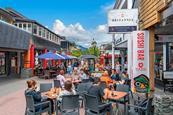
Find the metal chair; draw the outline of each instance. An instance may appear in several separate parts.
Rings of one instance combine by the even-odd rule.
[[[112,106],[111,103],[108,103],[99,105],[98,100],[96,96],[92,96],[92,95],[85,94],[85,109],[86,115],[106,115],[107,111],[108,112],[105,108],[105,107],[109,107],[110,105],[110,112],[109,110],[110,114],[111,115],[113,114],[112,110]]]
[[[61,85],[60,80],[54,80],[54,87],[59,88],[61,88]]]
[[[83,78],[82,83],[85,83],[90,82],[90,79],[84,79]]]
[[[88,92],[89,88],[92,86],[92,82],[89,82],[85,83],[81,83],[78,85],[76,91],[78,95],[79,93],[79,99],[82,101],[81,106],[82,108],[83,106],[84,94]]]
[[[52,83],[40,83],[40,92],[44,92],[49,91],[52,87]]]
[[[153,97],[151,97],[149,98],[144,100],[140,103],[135,105],[128,104],[127,106],[132,107],[138,110],[139,111],[137,111],[139,115],[153,115],[152,110],[153,107],[152,106]],[[130,112],[125,112],[128,113]]]
[[[35,104],[34,105],[34,100],[32,96],[28,95],[25,95],[26,99],[26,110],[25,115],[40,115],[41,113],[48,112],[49,115],[51,115],[51,105],[50,101],[46,101]]]
[[[80,109],[79,100],[79,95],[66,95],[62,96],[62,101],[58,104],[60,105],[60,109],[61,115],[79,115],[79,107]]]
[[[116,87],[116,89],[114,90],[118,91],[127,92],[129,94],[130,91],[130,87],[127,85],[121,84],[117,84]],[[128,102],[129,104],[130,102],[129,95],[128,96],[124,97],[126,98],[124,99],[119,100],[120,103],[124,104]]]

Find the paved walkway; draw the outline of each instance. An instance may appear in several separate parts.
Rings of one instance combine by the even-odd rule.
[[[4,79],[0,78],[0,115],[24,115],[26,106],[24,94],[24,90],[25,90],[27,86],[26,85],[26,81],[30,79],[29,78],[25,79],[13,78],[8,79]],[[52,80],[48,80],[40,79],[36,77],[31,78],[34,79],[39,83],[48,83],[52,82]],[[84,110],[82,109],[80,109],[80,115],[84,115]]]
[[[26,103],[25,104],[24,90],[25,90],[27,86],[26,85],[26,81],[30,78],[22,79],[16,78],[4,79],[0,78],[0,115],[24,115]],[[34,79],[39,83],[48,82],[46,83],[52,82],[52,80],[48,80],[40,79],[36,77],[31,78]],[[164,94],[163,90],[160,88],[156,88],[154,94]],[[82,108],[80,111],[81,115],[84,115],[84,111]],[[170,92],[165,92],[168,93]]]
[[[24,115],[26,103],[25,102],[24,91],[26,88],[26,81],[30,78],[24,79],[14,78],[4,79],[0,78],[0,115]],[[38,85],[41,82],[51,82],[51,80],[43,80],[36,78],[38,77],[34,77],[31,79],[36,79],[36,81],[39,81]]]

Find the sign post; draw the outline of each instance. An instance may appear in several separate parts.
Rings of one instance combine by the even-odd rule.
[[[112,37],[112,69],[115,69],[115,34],[113,34]]]
[[[112,41],[112,67],[114,70],[115,64],[114,53],[115,45],[115,41],[117,41],[119,41],[117,38],[117,40],[115,38],[115,34],[124,34],[128,33],[129,35],[132,31],[136,31],[137,30],[138,22],[138,9],[112,9],[114,10],[110,10],[108,14],[108,32],[109,34],[113,34]],[[123,38],[122,38],[121,39],[125,39]],[[129,67],[128,70],[130,69]],[[121,40],[120,41],[123,41]]]
[[[132,76],[133,76],[132,81],[132,90],[136,92],[143,93],[149,93],[150,90],[149,79],[150,72],[149,67],[150,69],[149,60],[149,31],[135,31],[133,32],[132,33],[133,38],[132,41],[133,47],[132,58],[133,62],[132,60],[133,71]]]

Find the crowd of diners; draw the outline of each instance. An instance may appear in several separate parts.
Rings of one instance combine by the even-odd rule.
[[[61,90],[62,89],[57,97],[57,101],[61,101],[61,96],[66,95],[73,95],[77,94],[76,90],[79,83],[80,84],[83,80],[87,80],[92,83],[91,86],[87,86],[88,88],[88,89],[87,93],[91,95],[95,96],[98,98],[99,104],[103,104],[105,103],[108,98],[108,92],[111,90],[116,90],[116,85],[119,84],[126,84],[129,79],[128,80],[128,76],[126,72],[122,72],[121,74],[114,69],[113,68],[110,73],[110,70],[101,71],[103,71],[101,76],[99,77],[94,77],[92,74],[93,68],[91,67],[89,68],[84,62],[83,66],[78,66],[72,67],[71,63],[69,63],[67,67],[67,72],[65,75],[64,69],[61,69],[59,73],[60,74],[56,76],[56,79],[60,81],[61,86]],[[48,100],[51,102],[52,106],[52,113],[54,113],[53,108],[53,104],[52,100],[49,99],[42,96],[40,92],[40,91],[35,90],[37,89],[37,81],[36,81],[32,79],[27,81],[27,86],[28,86],[25,92],[25,95],[29,95],[33,96],[34,102],[37,103]],[[116,109],[116,105],[112,104],[108,103],[110,104],[105,104],[106,105],[102,107],[109,112],[106,114],[111,115],[112,112],[115,107]],[[39,110],[40,108],[44,108],[45,104],[44,106],[40,106],[36,108]],[[98,66],[98,65],[94,68],[100,70],[100,68],[95,68],[100,66]],[[76,80],[81,81],[79,82],[75,82]]]

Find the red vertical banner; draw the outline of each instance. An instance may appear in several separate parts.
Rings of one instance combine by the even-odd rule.
[[[43,69],[46,69],[47,67],[47,60],[45,58],[43,61]],[[43,52],[43,53],[47,53],[47,49],[45,48]]]
[[[52,60],[52,66],[53,66],[57,65],[55,64],[55,60]],[[56,54],[56,51],[52,52]]]
[[[61,60],[59,59],[58,61],[58,65],[60,65],[61,64]],[[62,52],[63,51],[60,51],[60,55]]]
[[[30,52],[30,68],[34,69],[35,64],[34,60],[35,62],[34,49],[34,45],[31,45]]]

